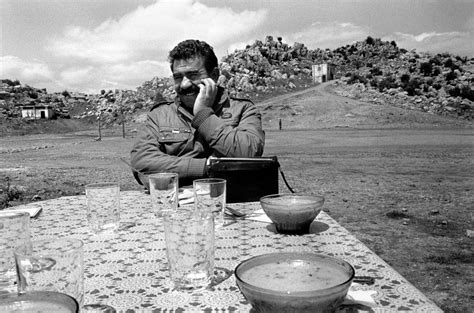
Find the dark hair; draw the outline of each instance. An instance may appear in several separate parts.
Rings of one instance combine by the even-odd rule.
[[[169,59],[171,69],[173,72],[173,64],[175,60],[187,60],[195,57],[200,56],[204,58],[204,66],[207,72],[210,73],[218,66],[218,61],[213,49],[210,45],[203,41],[189,39],[179,43],[179,44],[170,51],[168,59]]]

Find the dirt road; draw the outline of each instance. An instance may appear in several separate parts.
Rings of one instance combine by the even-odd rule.
[[[474,133],[472,122],[456,120],[398,108],[363,103],[334,95],[329,92],[331,85],[323,84],[310,90],[283,96],[257,104],[262,109],[266,136],[265,154],[278,156],[289,182],[299,191],[323,194],[326,199],[324,210],[347,228],[447,312],[472,312],[474,284],[472,280],[474,271],[473,238],[467,235],[474,229],[472,212],[474,177],[473,169]],[[122,139],[120,128],[104,131],[103,141],[95,141],[96,131],[88,131],[64,135],[37,135],[0,138],[0,176],[9,178],[12,184],[24,188],[24,199],[10,202],[14,204],[40,199],[44,199],[83,193],[85,184],[96,181],[111,180],[120,181],[122,190],[139,189],[128,169],[118,158],[128,156],[134,133]],[[282,119],[283,131],[278,130],[278,119]],[[280,182],[280,191],[286,191],[286,187]],[[128,125],[128,129],[135,129],[138,125]]]
[[[282,129],[318,129],[343,127],[352,128],[403,128],[472,127],[472,122],[429,114],[400,107],[377,105],[343,97],[330,92],[337,87],[332,81],[308,89],[293,93],[279,96],[257,104],[263,114],[263,121],[266,129],[279,129],[279,119],[282,119]]]

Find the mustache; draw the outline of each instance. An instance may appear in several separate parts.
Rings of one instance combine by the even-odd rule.
[[[191,81],[191,86],[187,88],[182,89],[184,88],[179,87],[177,91],[178,94],[183,95],[195,94],[197,95],[200,91],[200,90],[199,86],[192,82]]]

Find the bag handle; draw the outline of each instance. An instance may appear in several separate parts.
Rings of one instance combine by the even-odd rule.
[[[291,193],[295,193],[294,189],[291,187],[287,181],[280,164],[276,158],[275,156],[275,159],[277,163],[278,169],[287,188],[288,188]]]

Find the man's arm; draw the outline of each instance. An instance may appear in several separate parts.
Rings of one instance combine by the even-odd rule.
[[[131,151],[131,163],[135,170],[137,170],[143,174],[149,174],[159,172],[174,172],[178,173],[181,185],[184,182],[190,181],[195,178],[203,177],[206,159],[197,159],[190,156],[175,156],[166,154],[162,149],[158,140],[158,132],[149,120],[147,124],[144,130],[140,134]]]
[[[261,116],[257,108],[250,102],[245,101],[241,114],[239,124],[235,126],[226,124],[224,121],[215,115],[212,109],[203,109],[196,114],[193,120],[192,125],[207,142],[214,152],[214,156],[239,157],[254,157],[263,155],[265,135],[262,129]]]

